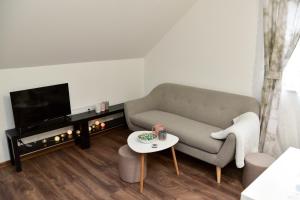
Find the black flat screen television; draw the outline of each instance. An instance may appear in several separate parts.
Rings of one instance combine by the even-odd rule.
[[[15,124],[16,128],[20,129],[25,129],[42,123],[46,121],[66,116],[71,114],[70,102],[68,84],[68,83],[50,86],[18,91],[11,92],[10,95]]]

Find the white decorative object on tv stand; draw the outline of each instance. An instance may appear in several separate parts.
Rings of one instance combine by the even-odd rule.
[[[101,103],[97,103],[95,106],[95,111],[96,113],[100,113],[101,111]]]

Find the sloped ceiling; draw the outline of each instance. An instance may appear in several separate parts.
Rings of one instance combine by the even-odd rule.
[[[0,68],[6,68],[36,66],[81,62],[143,57],[186,12],[194,4],[196,0],[20,0],[0,0]]]

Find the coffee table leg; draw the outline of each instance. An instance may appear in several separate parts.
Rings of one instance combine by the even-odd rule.
[[[144,154],[141,154],[140,159],[140,190],[141,194],[143,191],[143,187],[144,187],[143,183],[144,175]]]
[[[174,147],[175,146],[171,147],[172,153],[174,164],[176,171],[177,176],[179,176],[179,171],[177,162],[176,155]]]

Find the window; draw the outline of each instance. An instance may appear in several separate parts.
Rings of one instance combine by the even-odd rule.
[[[282,89],[285,90],[290,91],[294,91],[298,93],[300,96],[300,42],[298,42],[297,46],[294,51],[285,69],[284,68],[282,83]]]

